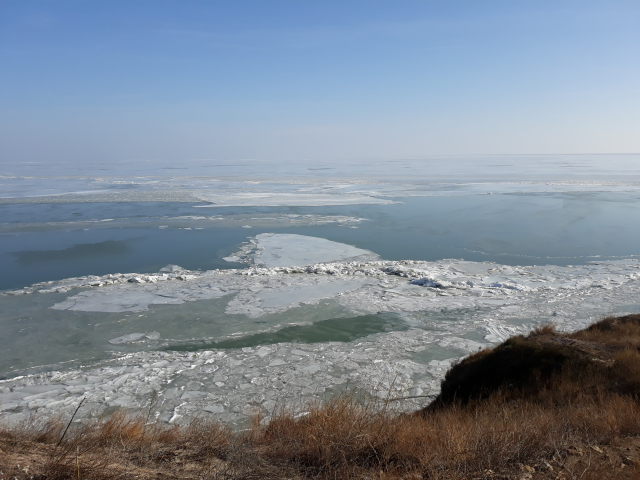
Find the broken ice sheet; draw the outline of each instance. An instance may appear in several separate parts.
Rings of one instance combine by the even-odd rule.
[[[593,263],[575,267],[523,267],[451,260],[433,262],[376,260],[350,246],[312,237],[287,239],[277,235],[259,235],[237,255],[264,265],[241,270],[192,272],[174,267],[159,275],[131,274],[115,278],[76,279],[32,288],[30,292],[82,287],[90,289],[56,302],[56,311],[68,314],[94,311],[87,308],[101,308],[114,313],[150,310],[155,315],[163,309],[188,312],[207,302],[215,302],[225,323],[216,324],[220,337],[201,342],[163,338],[166,351],[136,351],[97,363],[11,380],[16,386],[0,395],[0,402],[8,407],[3,415],[24,416],[33,411],[71,410],[83,395],[94,413],[117,405],[143,409],[152,390],[160,391],[159,419],[179,423],[199,414],[214,415],[222,421],[241,423],[256,409],[269,416],[278,400],[315,398],[349,385],[357,385],[376,395],[404,396],[411,392],[434,393],[451,360],[527,331],[537,322],[551,320],[564,330],[576,329],[601,315],[622,310],[640,310],[637,300],[640,289],[640,264],[635,260]],[[382,312],[399,314],[402,322],[388,330],[370,328],[371,321],[340,338],[337,317],[342,317],[346,326]],[[134,348],[154,338],[153,318],[147,319],[148,329],[135,328],[107,338],[113,347]],[[314,309],[340,308],[340,313],[307,323],[307,311]],[[318,245],[326,263],[304,266],[305,262],[314,260],[302,246]],[[185,329],[197,340],[200,318],[184,315]],[[31,386],[57,386],[36,398],[26,394]],[[334,329],[325,337],[319,334],[325,325]],[[413,409],[420,404],[407,402],[402,408]],[[297,325],[289,325],[299,311]],[[287,252],[284,246],[299,246]],[[62,297],[62,293],[41,294]],[[271,261],[282,264],[269,267]]]
[[[176,304],[183,303],[183,300],[179,298],[174,298],[154,292],[145,291],[141,289],[135,289],[120,286],[104,292],[99,295],[94,291],[82,292],[50,307],[57,310],[71,310],[93,312],[121,312],[130,311],[135,312],[147,310],[149,305],[156,304]]]
[[[266,314],[282,312],[301,303],[317,303],[320,299],[336,297],[350,291],[356,290],[371,282],[371,280],[347,278],[313,278],[309,279],[294,278],[282,285],[272,284],[276,282],[262,282],[263,287],[255,287],[241,292],[229,302],[226,312],[230,314],[244,314],[252,318],[256,318]]]
[[[53,305],[52,309],[61,310],[96,312],[140,312],[148,310],[150,305],[169,305],[218,298],[237,292],[241,292],[228,302],[227,314],[245,314],[252,318],[256,318],[266,314],[284,311],[301,303],[314,303],[325,298],[332,298],[361,287],[373,281],[367,278],[316,276],[293,276],[286,278],[255,277],[235,275],[221,275],[214,282],[211,275],[203,275],[186,282],[168,282],[157,284],[127,284],[81,292]]]
[[[369,281],[363,279],[347,278],[294,278],[284,283],[229,276],[201,275],[189,279],[188,285],[169,281],[158,282],[159,277],[152,276],[153,281],[147,282],[133,275],[128,284],[119,285],[112,288],[83,292],[56,304],[52,308],[62,310],[109,312],[143,311],[153,304],[178,304],[188,301],[216,298],[238,291],[242,292],[229,304],[228,313],[243,313],[253,317],[289,308],[295,304],[313,302],[323,298],[329,298],[361,287]],[[261,234],[254,239],[255,253],[251,256],[256,264],[272,267],[295,265],[309,265],[314,263],[348,259],[378,258],[371,252],[347,245],[316,237],[288,234]],[[256,289],[260,289],[260,295],[255,295]],[[130,286],[130,282],[143,284]]]

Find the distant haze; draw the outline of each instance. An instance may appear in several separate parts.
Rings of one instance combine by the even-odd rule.
[[[198,159],[228,160],[255,159],[282,162],[462,154],[625,153],[640,152],[640,2],[626,1],[342,1],[126,1],[0,1],[0,167],[17,162],[61,162],[84,163],[144,161],[173,162]]]

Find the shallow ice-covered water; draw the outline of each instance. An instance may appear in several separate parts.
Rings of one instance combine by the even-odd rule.
[[[440,380],[453,360],[549,320],[565,330],[578,329],[606,314],[640,311],[639,291],[640,175],[638,156],[489,156],[408,160],[324,162],[310,161],[287,165],[255,161],[226,165],[187,161],[177,177],[172,165],[141,164],[101,165],[79,177],[73,168],[7,164],[0,176],[0,283],[0,348],[0,417],[14,421],[32,413],[71,413],[82,397],[86,400],[79,417],[107,412],[119,407],[146,408],[154,391],[158,392],[158,418],[179,423],[197,415],[212,415],[223,421],[241,425],[254,412],[268,417],[280,400],[295,405],[354,386],[377,396],[419,397],[391,403],[401,409],[416,408],[438,391]]]
[[[294,266],[291,259],[300,259],[299,251],[278,248],[291,244],[293,235],[259,235],[240,250],[239,255],[246,255],[248,247],[258,252],[281,251],[278,262],[290,265],[270,267],[256,265],[247,269],[198,272],[170,266],[155,275],[130,274],[62,280],[4,293],[6,297],[69,293],[67,298],[49,305],[57,311],[144,312],[152,306],[185,304],[179,308],[216,298],[226,303],[225,314],[247,320],[269,318],[267,324],[242,328],[242,322],[206,345],[194,338],[163,338],[162,328],[154,329],[153,317],[146,320],[146,331],[125,331],[107,340],[113,354],[95,362],[71,363],[68,368],[10,378],[0,382],[0,407],[5,417],[17,419],[34,410],[50,412],[74,408],[80,398],[86,398],[85,416],[120,406],[143,408],[153,391],[159,392],[158,416],[164,421],[179,422],[198,414],[211,415],[234,424],[257,412],[268,417],[279,401],[300,402],[353,385],[379,395],[396,397],[434,395],[449,363],[460,356],[501,341],[511,335],[525,332],[538,322],[552,321],[562,329],[578,329],[601,315],[639,309],[640,263],[635,259],[600,262],[577,266],[507,266],[494,263],[447,260],[436,262],[368,260],[364,258]],[[367,325],[384,325],[356,341],[335,329],[334,341],[330,325],[317,338],[304,332],[304,319],[297,328],[273,322],[274,317],[325,301],[333,302],[356,319],[369,315]],[[336,258],[355,251],[339,244],[332,255]],[[401,401],[401,408],[414,408],[422,399]],[[380,316],[387,312],[397,315],[392,323]],[[316,244],[317,239],[297,239],[298,243]],[[330,248],[323,252],[331,258]]]

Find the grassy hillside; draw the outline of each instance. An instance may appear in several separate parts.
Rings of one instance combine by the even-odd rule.
[[[640,314],[621,317],[611,317],[597,323],[584,330],[571,334],[558,334],[552,326],[539,327],[527,337],[521,336],[512,337],[498,347],[473,354],[451,368],[447,373],[440,395],[428,410],[458,403],[464,404],[490,398],[496,394],[505,401],[524,399],[537,402],[553,402],[557,404],[569,404],[586,395],[594,398],[599,395],[616,394],[637,397],[640,393],[640,358],[638,351],[640,344]]]
[[[308,407],[308,414],[296,417],[285,408],[264,427],[257,418],[252,429],[235,433],[213,422],[198,419],[186,428],[146,422],[145,418],[120,413],[64,432],[69,419],[27,423],[16,427],[0,429],[0,478],[77,479],[135,478],[140,479],[264,479],[345,478],[392,479],[640,479],[640,314],[622,317],[608,318],[574,334],[559,334],[550,326],[540,328],[528,335],[515,337],[492,349],[473,354],[452,367],[443,382],[441,393],[433,403],[412,415],[399,415],[390,410],[388,403],[347,395]]]

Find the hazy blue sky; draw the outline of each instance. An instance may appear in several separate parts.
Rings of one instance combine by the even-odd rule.
[[[479,153],[555,153],[640,152],[640,1],[495,1],[483,0],[401,1],[281,1],[277,0],[189,1],[38,1],[0,0],[0,161],[164,159],[329,159]]]

